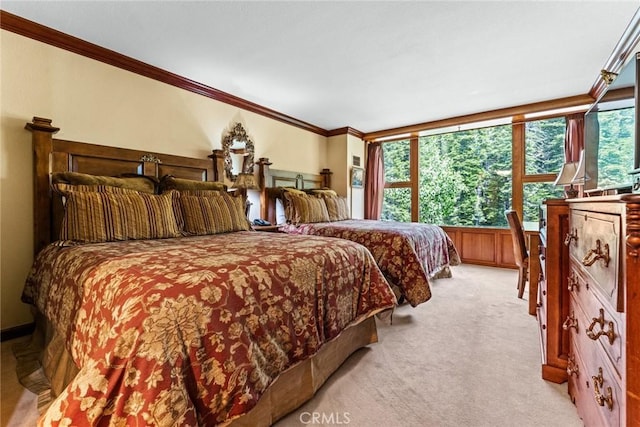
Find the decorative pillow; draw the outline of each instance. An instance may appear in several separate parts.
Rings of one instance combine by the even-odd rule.
[[[239,196],[233,196],[225,192],[219,192],[218,194],[205,197],[199,196],[181,195],[180,200],[184,222],[184,228],[185,232],[192,235],[215,234],[236,231],[246,231],[250,230],[250,225],[248,220],[245,215],[245,205],[243,197]]]
[[[226,191],[212,190],[179,190],[180,198],[185,196],[208,197],[214,197],[219,196],[223,193],[228,194]],[[181,229],[184,229],[184,219],[183,210],[180,199],[176,198],[174,204],[175,215]]]
[[[299,190],[293,187],[278,187],[279,193],[279,198],[282,202],[283,207],[284,211],[285,223],[293,223],[293,215],[294,215],[289,197],[291,195],[295,195],[303,197],[307,197],[308,195],[305,191]]]
[[[166,175],[161,178],[159,186],[159,192],[161,193],[172,190],[177,190],[181,192],[186,191],[226,191],[227,189],[226,185],[222,182],[200,181],[188,179],[178,178],[171,175]]]
[[[282,191],[285,193],[293,194],[303,196],[307,195],[307,193],[305,191],[301,190],[291,187],[281,187]]]
[[[314,189],[310,190],[311,194],[312,194],[319,197],[338,197],[338,195],[334,190],[330,189],[326,189],[322,188],[324,189]]]
[[[277,225],[286,224],[287,222],[287,216],[285,213],[285,208],[282,199],[278,198],[275,200],[276,222]]]
[[[73,192],[89,192],[102,193],[125,194],[139,194],[140,192],[136,190],[126,188],[109,186],[110,185],[76,185],[59,182],[51,185],[53,191],[60,194],[65,197],[67,197]]]
[[[324,197],[330,221],[339,221],[343,220],[350,219],[349,206],[346,197]]]
[[[144,193],[124,194],[73,191],[68,194],[59,240],[72,240],[85,243],[91,243],[126,240],[180,237],[181,231],[175,217],[173,207],[174,198],[178,196],[178,192],[172,192],[161,195],[153,195]]]
[[[329,216],[326,205],[323,199],[318,197],[300,196],[289,193],[285,195],[289,202],[291,209],[289,218],[292,223],[297,224],[304,223],[327,222],[329,221]]]
[[[155,193],[157,183],[155,178],[141,175],[131,174],[124,174],[118,177],[92,175],[74,172],[57,172],[52,175],[52,183],[56,184],[60,183],[73,185],[96,186],[107,186],[128,189],[151,194]]]

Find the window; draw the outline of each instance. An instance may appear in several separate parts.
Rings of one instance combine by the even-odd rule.
[[[408,182],[410,179],[410,140],[402,140],[389,143],[382,144],[384,158],[385,182]]]
[[[411,198],[410,165],[411,149],[410,140],[401,140],[382,144],[384,160],[385,178],[386,183],[383,195],[383,206],[381,215],[381,219],[407,222],[411,222]]]
[[[503,211],[510,206],[511,184],[511,168],[512,138],[510,125],[491,127],[419,137],[419,189],[420,221],[448,225],[493,226],[507,226]]]
[[[544,199],[563,197],[564,188],[554,186],[553,183],[564,162],[564,142],[566,126],[566,121],[564,117],[553,118],[526,122],[524,126],[524,151],[525,155],[524,166],[525,174],[522,179],[523,183],[522,196],[522,220],[526,228],[529,222],[534,229],[537,224],[539,213],[539,206]]]
[[[507,227],[504,210],[514,209],[520,214],[525,227],[537,228],[539,206],[545,198],[563,198],[564,188],[552,185],[564,162],[564,143],[566,128],[565,114],[586,110],[587,105],[579,105],[567,111],[557,112],[549,110],[536,112],[535,116],[525,115],[492,118],[483,122],[469,122],[438,128],[427,128],[384,141],[385,185],[382,218],[389,220],[426,222],[446,226]],[[627,132],[622,124],[628,122],[624,117],[611,121],[620,124],[616,134],[610,140],[625,140]],[[616,149],[608,150],[616,156]]]
[[[411,222],[411,188],[385,188],[384,192],[383,207],[381,215],[381,220],[389,220],[405,222]]]
[[[564,162],[564,140],[566,124],[564,117],[527,122],[525,125],[525,175],[532,175],[552,173],[555,174],[560,170]]]
[[[632,182],[629,172],[634,168],[634,152],[635,116],[634,107],[608,111],[600,111],[597,116],[599,124],[598,171],[597,187],[604,188]]]
[[[553,183],[525,183],[523,186],[524,195],[523,200],[523,223],[531,223],[530,228],[525,224],[525,228],[535,229],[538,225],[539,215],[539,207],[543,200],[550,198],[564,198],[564,188],[553,185]]]

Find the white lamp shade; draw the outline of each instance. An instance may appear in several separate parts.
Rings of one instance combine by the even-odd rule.
[[[554,183],[555,186],[567,185],[571,184],[577,171],[578,167],[578,162],[571,162],[569,163],[564,163]]]
[[[580,156],[580,157],[576,171],[571,181],[572,184],[584,184],[586,180],[590,180],[590,178],[586,172],[586,166],[584,150],[582,150]]]

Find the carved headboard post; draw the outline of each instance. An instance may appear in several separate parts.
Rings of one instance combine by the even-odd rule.
[[[325,188],[331,188],[331,177],[332,173],[329,168],[325,168],[319,173],[322,177],[322,187]]]
[[[214,149],[208,157],[212,159],[213,165],[214,177],[214,181],[223,182],[225,177],[224,168],[224,153],[222,149]]]
[[[267,157],[261,157],[258,161],[258,185],[261,191],[260,200],[260,218],[267,219],[271,217],[269,213],[271,209],[275,213],[275,200],[271,200],[267,195],[267,178],[269,174],[269,166],[272,164]],[[273,206],[269,205],[273,202]]]
[[[59,131],[59,128],[51,126],[52,119],[33,117],[32,122],[27,122],[24,128],[32,132],[32,144],[34,159],[34,198],[33,202],[34,210],[34,255],[38,253],[44,246],[51,242],[52,225],[52,199],[50,193],[49,171],[50,165],[50,157],[53,150],[53,135]]]
[[[269,166],[273,163],[269,162],[269,158],[261,157],[258,161],[259,172],[258,175],[258,185],[260,189],[264,189],[267,185],[266,181],[269,174]]]

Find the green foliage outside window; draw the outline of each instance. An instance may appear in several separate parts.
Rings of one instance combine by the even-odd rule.
[[[447,225],[489,226],[505,226],[504,210],[510,206],[511,186],[510,174],[512,161],[511,157],[512,129],[510,125],[506,125],[420,137],[420,160],[421,170],[433,170],[437,172],[432,180],[423,180],[420,184],[420,218],[442,218],[437,223]],[[435,157],[433,149],[440,154]]]
[[[504,211],[511,208],[512,184],[512,125],[496,126],[420,137],[418,141],[419,153],[419,197],[419,221],[443,225],[464,226],[507,226]],[[525,125],[525,170],[528,175],[555,173],[559,171],[564,161],[565,118],[561,117],[530,122]],[[410,150],[409,140],[383,143],[386,182],[400,182],[409,184],[410,176],[409,168]],[[382,218],[388,220],[411,221],[411,188],[385,188],[383,205]],[[524,221],[537,221],[539,204],[546,198],[561,197],[563,190],[548,182],[524,184]]]
[[[564,197],[564,188],[561,186],[556,186],[552,183],[525,183],[523,191],[523,222],[537,222],[539,219],[539,207],[542,203],[543,200],[551,198],[560,198]]]
[[[564,142],[566,127],[566,121],[564,117],[527,122],[525,126],[525,170],[527,175],[558,173],[564,162]],[[537,222],[539,218],[539,206],[545,199],[563,197],[564,188],[554,186],[552,182],[541,182],[537,183],[525,183],[523,190],[523,222]]]
[[[411,222],[411,188],[388,188],[384,190],[383,208],[381,216],[381,220],[390,220],[404,222]]]
[[[387,182],[405,182],[410,180],[410,141],[408,140],[396,141],[398,142],[387,143],[382,145],[384,158],[385,180]]]
[[[555,173],[559,172],[564,162],[564,142],[566,125],[566,121],[564,117],[555,118],[528,122],[525,125],[525,173],[528,175]]]
[[[385,177],[385,182],[408,182],[410,179],[410,140],[396,141],[398,142],[387,143],[382,145],[383,150]],[[411,222],[411,188],[386,188],[384,192],[383,207],[381,217],[382,220],[391,220],[405,222]]]
[[[424,223],[445,224],[447,220],[455,215],[457,203],[460,195],[466,188],[461,174],[455,167],[449,154],[438,144],[422,136],[419,140],[419,221]]]
[[[598,112],[598,119],[600,129],[598,155],[598,179],[597,186],[601,188],[631,183],[629,172],[634,168],[634,107],[622,109]]]

